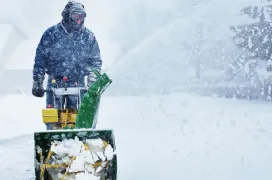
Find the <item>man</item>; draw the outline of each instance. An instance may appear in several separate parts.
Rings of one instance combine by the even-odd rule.
[[[84,23],[86,16],[84,5],[70,0],[66,5],[62,13],[63,18],[61,22],[47,29],[42,36],[37,48],[36,53],[33,71],[33,83],[32,94],[37,97],[44,97],[44,91],[43,84],[45,73],[48,74],[47,88],[55,86],[60,87],[58,88],[64,87],[64,78],[67,87],[86,87],[85,80],[86,75],[88,86],[95,81],[95,76],[91,68],[101,71],[102,62],[100,54],[100,50],[95,36],[89,28],[84,27]],[[61,98],[56,99],[55,105],[53,99],[53,94],[49,92],[46,92],[46,106],[60,107],[62,102],[63,103]],[[76,97],[71,96],[67,98],[67,108],[77,108],[77,102]],[[51,83],[53,79],[54,83]]]

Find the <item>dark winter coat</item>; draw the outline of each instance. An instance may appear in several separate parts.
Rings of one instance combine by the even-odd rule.
[[[36,50],[35,60],[33,72],[33,81],[44,81],[45,73],[49,75],[48,81],[49,79],[48,85],[54,77],[59,82],[63,76],[67,76],[69,84],[73,85],[75,81],[81,86],[84,82],[84,77],[91,74],[91,68],[95,68],[99,71],[101,71],[102,62],[100,54],[100,50],[96,38],[92,32],[92,31],[84,27],[79,31],[69,34],[64,27],[61,22],[49,28],[44,32]]]

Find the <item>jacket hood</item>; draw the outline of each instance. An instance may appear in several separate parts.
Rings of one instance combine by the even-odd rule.
[[[86,12],[83,4],[73,1],[69,1],[66,5],[64,9],[61,14],[63,18],[62,22],[64,26],[68,32],[75,31],[77,31],[81,29],[84,23],[84,21],[79,25],[75,23],[71,16],[72,14],[76,13],[80,13],[85,14],[85,18],[86,16]]]

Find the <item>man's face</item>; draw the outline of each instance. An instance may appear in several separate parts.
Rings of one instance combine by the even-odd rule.
[[[82,25],[80,24],[84,23],[84,20],[86,16],[85,13],[76,12],[76,13],[71,14],[71,17],[74,22],[78,25]]]

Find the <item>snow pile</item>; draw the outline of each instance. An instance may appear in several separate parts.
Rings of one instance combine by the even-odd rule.
[[[114,151],[111,145],[101,139],[88,139],[84,141],[80,141],[77,136],[73,139],[65,139],[61,141],[54,141],[51,146],[51,152],[53,152],[48,164],[50,164],[47,169],[50,175],[53,177],[68,179],[79,179],[98,180],[103,177],[103,178],[107,176],[107,170],[109,166],[109,161],[112,160]],[[57,175],[55,170],[54,170],[60,168],[67,169],[63,174],[59,173]]]

